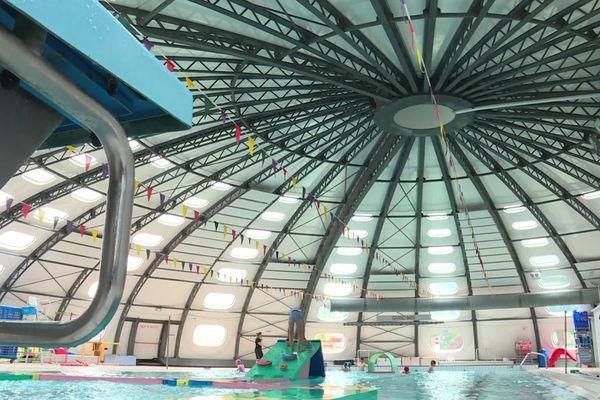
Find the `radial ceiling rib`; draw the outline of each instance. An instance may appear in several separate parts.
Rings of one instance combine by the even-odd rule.
[[[396,23],[391,20],[393,14],[389,7],[387,0],[371,0],[371,4],[377,14],[378,19],[384,29],[402,69],[406,77],[412,93],[416,93],[418,91],[416,81],[416,72],[411,62],[411,56],[405,45]]]
[[[315,259],[315,264],[311,273],[302,302],[301,307],[304,315],[308,315],[312,300],[312,296],[315,292],[319,278],[332,251],[335,244],[340,237],[342,228],[341,224],[346,224],[359,205],[361,201],[381,173],[397,152],[402,141],[401,138],[389,135],[386,135],[375,147],[375,151],[370,156],[368,165],[363,169],[357,177],[344,197],[344,200],[327,228],[326,232],[319,246]]]
[[[303,199],[300,205],[286,223],[284,227],[273,241],[267,252],[264,256],[253,278],[253,282],[258,282],[261,278],[274,254],[275,251],[289,234],[300,219],[312,206],[312,202],[308,201],[308,198],[318,198],[328,187],[344,168],[339,165],[334,165],[314,187],[307,198]],[[243,327],[246,315],[248,313],[251,300],[256,288],[250,287],[244,301],[238,325],[236,338],[235,355],[238,356],[240,347],[240,339],[243,332]],[[364,147],[369,141],[374,139],[373,134],[377,131],[372,127],[364,142],[359,146],[352,147],[345,153],[343,158],[352,159],[363,150]]]
[[[461,256],[465,271],[465,275],[467,283],[468,296],[473,295],[472,275],[467,256],[464,237],[459,217],[459,209],[456,200],[454,188],[452,184],[446,160],[439,139],[435,137],[431,137],[431,142],[433,146],[438,164],[442,173],[442,177],[451,208],[451,212],[458,239],[461,252]],[[479,343],[477,327],[477,319],[475,310],[471,310],[471,320],[473,335],[475,349],[479,349]]]
[[[499,232],[506,247],[517,272],[522,288],[525,293],[530,293],[529,285],[525,276],[525,272],[503,221],[498,213],[497,208],[483,183],[476,173],[473,167],[468,160],[459,145],[452,136],[449,139],[449,146],[450,150],[454,155],[464,171],[466,172],[471,182],[475,187],[481,198],[488,212],[491,216]],[[530,313],[533,323],[536,342],[539,347],[542,343],[540,337],[536,314],[534,309],[530,307]]]
[[[387,215],[389,214],[391,202],[394,196],[402,174],[414,143],[414,138],[408,138],[400,151],[398,159],[381,207],[371,242],[371,249],[378,249],[379,240]],[[371,250],[368,255],[362,282],[361,298],[365,298],[366,293],[368,289],[375,252]],[[361,340],[361,323],[363,320],[363,313],[359,312],[357,322],[358,320],[356,335],[356,351],[360,350]]]
[[[576,265],[577,261],[567,245],[541,210],[533,201],[530,197],[516,181],[503,169],[501,165],[473,140],[466,140],[458,138],[462,145],[468,150],[489,169],[496,172],[496,175],[506,186],[532,214],[552,239],[564,255],[582,287],[586,289],[587,285]]]

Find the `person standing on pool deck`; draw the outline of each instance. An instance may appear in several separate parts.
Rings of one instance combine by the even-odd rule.
[[[303,344],[307,343],[305,336],[305,322],[303,318],[301,309],[296,308],[292,308],[289,315],[288,334],[288,340],[290,347],[290,352],[293,353],[294,343],[294,339],[297,338],[298,340],[298,352],[304,351],[301,348],[301,343]]]
[[[262,359],[263,355],[262,344],[262,332],[258,332],[256,335],[255,342],[255,355],[257,360]]]

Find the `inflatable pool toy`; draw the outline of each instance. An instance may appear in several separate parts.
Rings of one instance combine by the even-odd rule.
[[[256,361],[256,364],[259,366],[270,366],[272,364],[272,360],[260,359]]]
[[[555,367],[556,361],[558,361],[561,357],[568,358],[575,362],[577,362],[577,358],[570,353],[564,348],[556,348],[552,353],[548,362],[548,367],[552,368]]]
[[[371,355],[368,359],[368,373],[392,373],[396,372],[397,368],[397,364],[395,356],[393,354],[386,352],[379,352]],[[387,370],[382,369],[385,366],[379,366],[377,363],[380,358],[386,358],[390,363],[386,366]]]
[[[283,354],[282,357],[283,360],[286,361],[292,361],[297,360],[297,355],[295,354]]]

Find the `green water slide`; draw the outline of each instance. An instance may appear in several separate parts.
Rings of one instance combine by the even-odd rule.
[[[265,366],[256,364],[252,368],[246,375],[246,379],[250,380],[273,379],[287,379],[294,380],[325,376],[324,363],[322,348],[320,340],[314,340],[310,341],[310,347],[301,352],[297,353],[297,359],[290,361],[284,361],[283,356],[290,353],[290,348],[286,341],[280,340],[272,346],[263,359],[271,361],[271,365]],[[279,366],[286,363],[287,369],[282,371]]]

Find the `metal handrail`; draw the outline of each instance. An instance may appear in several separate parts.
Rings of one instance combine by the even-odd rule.
[[[548,368],[548,358],[546,354],[535,352],[530,352],[526,354],[526,355],[523,359],[520,364],[520,368],[522,368],[524,363],[528,359],[529,355],[533,354],[544,357],[545,361],[545,368]]]
[[[126,267],[133,202],[134,178],[134,168],[133,157],[124,132],[118,121],[94,99],[85,93],[36,54],[30,50],[24,42],[5,28],[0,28],[0,64],[27,83],[64,113],[95,134],[99,139],[105,150],[110,170],[105,223],[102,247],[98,290],[88,309],[76,319],[68,322],[14,321],[0,321],[0,344],[39,346],[73,346],[91,339],[109,323],[120,304],[124,290],[126,275]]]

